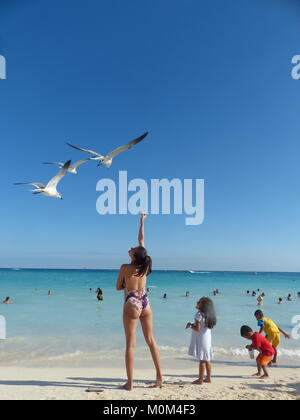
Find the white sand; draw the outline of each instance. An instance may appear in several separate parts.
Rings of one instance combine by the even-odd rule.
[[[112,368],[104,367],[96,368],[86,367],[40,367],[1,367],[0,386],[0,399],[44,400],[48,399],[81,400],[107,400],[122,399],[151,400],[155,399],[168,400],[180,399],[184,400],[195,399],[201,400],[210,399],[257,399],[270,400],[287,399],[291,400],[300,399],[300,367],[279,367],[270,369],[270,378],[266,380],[250,377],[255,371],[255,367],[247,366],[227,365],[219,363],[213,365],[213,383],[200,386],[190,384],[196,379],[197,371],[197,364],[189,363],[184,369],[175,367],[164,370],[165,386],[161,389],[151,388],[154,377],[154,369],[144,368],[137,368],[135,372],[136,386],[134,390],[130,392],[118,388],[125,383],[125,373],[124,368],[116,367]],[[93,393],[85,392],[90,387],[99,387],[99,393]]]

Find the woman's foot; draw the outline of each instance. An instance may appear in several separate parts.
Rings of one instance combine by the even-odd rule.
[[[204,381],[204,383],[211,383],[211,378],[206,378]]]
[[[202,379],[198,379],[194,381],[193,380],[192,384],[199,385],[203,385],[203,380]]]
[[[260,376],[260,379],[265,379],[269,378],[269,375],[263,374],[265,375]]]
[[[152,387],[157,388],[162,388],[163,386],[163,377],[160,375],[158,375],[156,379],[155,385]]]
[[[163,386],[163,381],[161,380],[156,380],[156,382],[154,386],[156,388],[162,388]]]
[[[133,385],[127,382],[127,383],[122,386],[121,388],[128,391],[132,391],[133,389]]]
[[[261,372],[258,372],[254,374],[251,376],[256,376],[260,377],[261,376]]]

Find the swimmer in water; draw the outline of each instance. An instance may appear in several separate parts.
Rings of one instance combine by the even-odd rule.
[[[11,297],[6,297],[6,299],[2,302],[5,304],[11,304],[12,302],[10,298]]]
[[[98,301],[102,301],[104,299],[102,289],[98,288],[97,291],[97,297]]]
[[[263,306],[263,296],[261,295],[259,295],[257,299],[258,305],[259,306]]]

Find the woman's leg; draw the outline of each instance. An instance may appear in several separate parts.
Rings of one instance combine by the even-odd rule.
[[[153,320],[152,311],[149,305],[147,308],[143,310],[140,320],[145,340],[149,347],[152,357],[156,370],[156,386],[161,387],[163,381],[160,363],[160,357],[159,350],[155,341],[153,334]]]
[[[127,390],[133,390],[133,376],[134,354],[136,342],[136,330],[138,318],[135,313],[130,310],[124,309],[123,320],[126,339],[126,346],[125,359],[126,367],[128,382],[123,386]]]

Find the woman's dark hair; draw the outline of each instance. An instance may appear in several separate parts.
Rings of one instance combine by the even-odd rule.
[[[200,305],[201,303],[200,310],[203,315],[205,319],[205,324],[207,328],[212,329],[214,328],[217,322],[217,320],[213,302],[212,301],[212,300],[206,297],[204,297],[199,300]]]
[[[144,247],[140,246],[136,248],[135,247],[135,251],[134,255],[135,259],[135,263],[137,266],[139,271],[138,272],[138,276],[150,275],[152,271],[152,261],[151,257],[147,254],[147,250]]]

